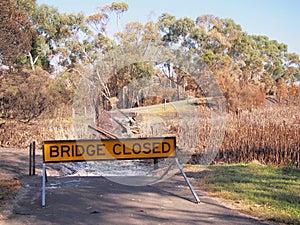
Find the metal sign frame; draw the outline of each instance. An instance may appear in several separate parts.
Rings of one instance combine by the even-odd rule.
[[[154,138],[140,138],[118,139],[83,140],[74,140],[44,141],[43,145],[43,149],[42,182],[42,207],[44,208],[46,205],[46,186],[47,178],[46,167],[46,163],[74,162],[79,161],[109,160],[120,160],[139,159],[143,159],[174,158],[174,161],[179,169],[191,191],[197,203],[201,203],[197,195],[187,177],[178,159],[176,152],[176,137],[156,137]],[[71,157],[72,153],[76,156],[76,145],[74,148],[74,143],[86,144],[89,143],[101,143],[102,145],[106,143],[126,143],[139,143],[150,143],[151,142],[155,149],[152,149],[152,153],[155,152],[154,154],[146,153],[148,154],[142,154],[142,150],[138,149],[131,148],[131,150],[135,150],[136,155],[132,158],[127,156],[123,158],[124,154],[116,155],[121,157],[108,157],[100,158],[105,155],[99,154],[94,159],[93,157],[85,159],[80,157],[75,159]],[[65,154],[70,157],[66,160],[62,157],[58,157],[58,158],[54,160],[49,158],[44,152],[50,150],[50,146],[57,146],[52,148],[52,156],[59,156],[59,150],[61,150],[61,156]],[[61,147],[63,142],[65,147],[69,145],[73,146],[73,153],[71,148]],[[165,172],[162,177],[166,175],[171,168],[172,163]],[[166,142],[158,142],[162,140],[169,140]],[[129,153],[129,150],[125,148],[125,152]],[[168,144],[174,144],[174,146],[168,146]],[[170,147],[169,149],[165,149],[166,146]],[[148,153],[148,144],[146,145]],[[169,143],[164,145],[161,143]],[[119,148],[117,153],[120,153]],[[101,154],[103,149],[101,147]],[[172,147],[175,149],[170,149]],[[112,151],[107,151],[110,153]],[[120,147],[119,145],[116,146]],[[60,146],[61,148],[57,147]],[[162,151],[165,150],[165,152]],[[46,153],[49,154],[49,152]]]

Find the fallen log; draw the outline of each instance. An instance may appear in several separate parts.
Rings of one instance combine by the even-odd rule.
[[[88,129],[89,128],[99,133],[100,133],[108,138],[116,139],[118,138],[117,135],[114,134],[102,128],[98,127],[94,127],[90,125],[88,125]]]

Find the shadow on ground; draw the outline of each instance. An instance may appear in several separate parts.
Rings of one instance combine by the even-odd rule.
[[[192,195],[182,176],[176,175],[169,180],[149,186],[127,186],[115,183],[103,177],[49,177],[46,190],[46,208],[41,207],[41,176],[26,176],[22,179],[23,189],[16,201],[13,212],[7,220],[0,221],[6,224],[118,224],[231,224],[267,224],[246,216],[228,208],[204,195],[200,190],[195,189],[201,200],[201,204],[196,204]]]

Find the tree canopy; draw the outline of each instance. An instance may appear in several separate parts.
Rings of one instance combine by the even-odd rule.
[[[299,93],[294,91],[288,92],[289,88],[294,88],[296,82],[300,80],[300,63],[298,54],[288,52],[288,46],[266,36],[249,34],[243,30],[241,25],[235,23],[232,19],[219,17],[212,15],[199,15],[195,20],[187,17],[177,18],[171,14],[165,13],[158,17],[156,21],[150,21],[144,24],[136,21],[129,22],[122,30],[119,26],[120,16],[131,8],[124,2],[116,2],[96,8],[96,13],[89,15],[59,12],[59,10],[46,4],[38,5],[35,0],[2,0],[0,4],[2,11],[0,15],[0,44],[1,86],[7,85],[7,81],[16,77],[15,82],[22,79],[17,78],[21,74],[29,74],[29,71],[43,71],[43,79],[52,79],[50,83],[46,82],[50,91],[56,92],[55,97],[60,96],[61,101],[71,102],[76,85],[84,73],[84,66],[96,66],[99,59],[109,51],[119,49],[124,50],[143,42],[150,43],[160,42],[172,49],[180,49],[208,66],[214,75],[228,101],[228,107],[239,107],[244,103],[256,105],[263,101],[265,95],[273,95],[288,96],[288,93]],[[106,87],[111,96],[105,97],[113,97],[123,85],[136,78],[147,77],[164,76],[179,86],[184,86],[187,92],[196,87],[186,73],[170,61],[164,63],[159,71],[154,65],[147,63],[137,63],[115,71],[114,79],[110,80]],[[113,36],[109,36],[107,30],[113,14],[117,19],[117,31]],[[24,71],[18,74],[5,72],[4,67],[9,67],[12,72],[17,68]],[[0,100],[3,108],[8,109],[2,105],[12,101],[3,100],[9,97],[2,94]],[[26,90],[26,85],[21,87]],[[44,76],[46,72],[49,76]],[[7,76],[12,76],[8,80]]]

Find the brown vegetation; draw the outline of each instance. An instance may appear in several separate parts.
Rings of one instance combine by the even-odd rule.
[[[61,106],[61,108],[55,110],[51,113],[51,117],[46,114],[41,115],[39,118],[36,118],[29,122],[24,122],[11,119],[5,119],[7,120],[0,119],[0,145],[3,147],[7,147],[28,148],[33,141],[37,142],[38,148],[41,148],[42,141],[49,140],[70,139],[74,139],[74,133],[72,129],[71,112],[71,106]]]
[[[249,162],[255,160],[263,164],[271,164],[279,166],[283,166],[290,165],[300,167],[300,113],[299,106],[291,105],[290,106],[270,103],[273,105],[268,107],[268,106],[228,113],[224,139],[214,162],[219,163]],[[2,120],[0,127],[0,142],[1,146],[28,147],[31,142],[36,141],[40,147],[43,140],[56,139],[74,139],[74,131],[72,131],[72,123],[70,116],[70,108],[66,108],[63,110],[58,110],[55,115],[56,119],[36,119],[29,123],[18,122],[13,120]],[[201,156],[205,149],[210,133],[209,112],[205,106],[198,106],[201,113],[201,119],[199,128],[195,129],[200,133],[198,146],[195,146],[196,151],[189,162],[194,163],[201,163]],[[160,130],[172,134],[178,134],[179,141],[181,133],[195,135],[195,130],[187,123],[178,129],[179,124],[173,122],[172,124],[166,124],[164,129],[160,128]],[[167,122],[170,115],[166,115],[165,121]],[[168,132],[165,128],[169,129]]]
[[[32,25],[29,19],[26,14],[16,7],[16,6],[12,1],[8,0],[2,0],[0,3],[1,11],[0,18],[1,22],[0,27],[0,50],[1,56],[0,63],[10,66],[17,62],[22,55],[23,54],[27,55],[31,48],[32,40],[36,34],[35,30],[32,29]]]
[[[277,106],[273,107],[256,109],[251,112],[248,111],[237,114],[229,114],[225,136],[221,149],[215,160],[217,162],[233,163],[234,162],[248,162],[254,160],[256,160],[263,164],[272,164],[280,166],[292,165],[300,167],[300,111],[298,106]]]

